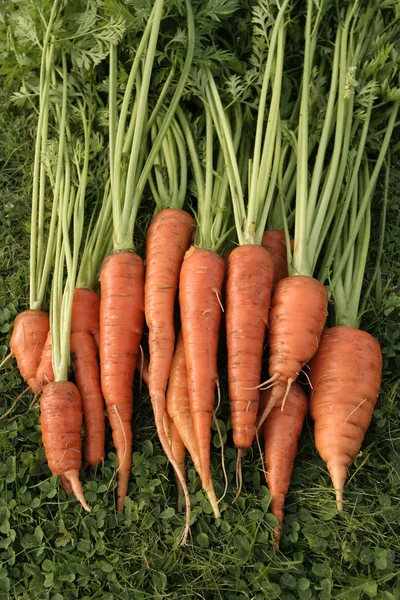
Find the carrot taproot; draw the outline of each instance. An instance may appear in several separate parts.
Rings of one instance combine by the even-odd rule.
[[[100,275],[101,294],[100,307],[100,344],[101,388],[106,405],[109,420],[111,425],[114,445],[117,451],[118,471],[117,508],[121,513],[124,508],[124,499],[127,493],[131,465],[133,394],[132,386],[144,321],[144,267],[142,259],[135,252],[115,252],[107,257],[103,263]]]
[[[179,332],[178,338],[176,347],[172,362],[166,398],[166,406],[167,412],[192,460],[196,470],[203,481],[203,477],[200,466],[200,460],[198,446],[194,430],[193,420],[190,408],[190,403],[187,378],[187,374],[183,341],[182,331]],[[220,518],[220,513],[217,500],[214,489],[212,478],[210,478],[207,486],[203,483],[203,487],[208,497],[216,518]]]
[[[298,442],[308,408],[308,400],[303,388],[295,382],[291,387],[285,402],[284,410],[282,410],[282,399],[277,402],[266,419],[263,425],[264,446],[266,467],[266,482],[271,495],[271,511],[277,518],[279,522],[274,531],[274,550],[278,551],[282,533],[285,498],[289,489],[291,477],[298,446]],[[262,403],[267,404],[272,388],[262,391]]]
[[[99,324],[100,296],[90,289],[76,288],[74,294],[72,309],[70,342],[75,374],[75,381],[81,396],[86,434],[85,439],[84,454],[85,462],[91,466],[96,466],[104,460],[105,452],[105,426],[104,403],[100,382],[100,371],[97,358],[97,347],[96,340],[99,336]]]
[[[37,378],[37,369],[39,365],[42,353],[50,327],[48,314],[40,310],[27,310],[16,316],[13,332],[11,336],[10,343],[11,354],[15,356],[21,376],[31,388],[34,394],[39,394],[41,391],[41,386]]]
[[[211,426],[214,402],[215,387],[218,380],[217,365],[217,353],[221,312],[221,294],[225,271],[224,260],[215,252],[193,246],[186,252],[181,271],[179,297],[181,312],[181,320],[190,404],[195,437],[198,445],[200,468],[204,488],[208,488],[210,480],[210,458]]]
[[[288,276],[288,266],[285,233],[283,230],[266,230],[263,235],[261,244],[269,253],[273,263],[274,268],[273,289],[280,280]],[[295,241],[291,240],[291,249],[293,253],[294,242]]]
[[[303,367],[309,362],[316,353],[326,321],[328,300],[326,288],[317,280],[311,277],[298,275],[285,278],[278,282],[272,297],[272,301],[269,319],[269,369],[270,381],[274,384],[268,401],[258,423],[259,428],[277,401],[283,398],[283,403],[288,394],[291,386],[296,380]]]
[[[227,263],[226,286],[226,330],[228,365],[228,385],[234,444],[239,449],[249,448],[253,444],[260,394],[259,388],[265,333],[268,322],[273,276],[273,263],[267,250],[260,245],[250,244],[236,247],[230,254]]]
[[[52,362],[52,353],[51,334],[49,329],[46,339],[42,352],[40,362],[37,369],[36,373],[36,377],[38,381],[42,387],[45,385],[54,381],[54,374]]]
[[[348,468],[359,453],[361,445],[372,418],[375,404],[379,393],[382,374],[382,355],[378,341],[370,334],[360,329],[344,326],[335,326],[324,331],[317,353],[311,362],[309,376],[313,388],[310,405],[310,414],[314,421],[315,444],[320,455],[327,465],[336,494],[337,507],[339,511],[343,509],[343,488],[348,472]]]
[[[170,448],[176,464],[176,468],[180,470],[181,477],[174,471],[177,490],[177,503],[178,511],[181,512],[183,507],[184,493],[183,487],[181,481],[182,477],[186,482],[186,468],[185,464],[186,456],[186,448],[173,421],[170,417],[167,412],[165,412],[164,419],[164,431],[170,445]]]
[[[40,402],[40,419],[42,438],[48,464],[53,475],[63,476],[63,480],[69,482],[76,497],[86,511],[90,513],[90,509],[85,500],[79,477],[79,471],[81,467],[81,442],[82,410],[81,401],[78,389],[73,383],[66,381],[56,381],[45,386]]]

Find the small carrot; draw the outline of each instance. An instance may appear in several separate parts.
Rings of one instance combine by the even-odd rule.
[[[94,291],[90,289],[80,288],[75,288],[72,310],[71,327],[71,332],[88,332],[93,338],[98,352],[99,350],[100,327],[99,323],[100,303],[100,296]]]
[[[343,489],[349,467],[359,452],[365,434],[370,424],[380,387],[382,372],[382,357],[379,344],[375,338],[368,333],[356,328],[344,326],[335,326],[324,331],[317,354],[311,362],[309,376],[313,388],[310,405],[310,414],[314,421],[315,444],[320,455],[327,465],[336,494],[337,507],[339,511],[343,509]]]
[[[45,344],[42,351],[40,362],[37,369],[36,373],[36,377],[38,381],[42,387],[48,383],[54,382],[54,374],[52,362],[52,352],[51,335],[49,330],[46,340]]]
[[[282,411],[282,399],[277,402],[264,422],[263,427],[267,485],[271,495],[271,511],[277,518],[279,523],[274,530],[274,550],[278,551],[282,533],[285,498],[290,486],[290,481],[298,446],[298,442],[303,426],[308,407],[308,402],[306,394],[299,384],[295,383],[291,387],[285,402],[285,407]],[[271,388],[262,392],[262,403],[266,404],[272,392]]]
[[[56,381],[45,386],[40,402],[40,420],[43,442],[49,467],[53,475],[63,476],[63,480],[69,482],[76,497],[86,511],[90,513],[90,509],[85,500],[79,478],[79,471],[81,467],[81,443],[82,409],[79,391],[73,383],[65,381]]]
[[[193,419],[190,410],[190,402],[187,381],[187,375],[182,332],[180,332],[178,338],[177,344],[172,363],[167,393],[166,402],[167,412],[191,457],[197,472],[203,481],[203,478],[200,466],[200,460],[198,446],[194,430]],[[216,518],[220,517],[220,513],[211,477],[207,486],[203,485],[208,497]]]
[[[134,252],[115,252],[107,257],[103,263],[100,276],[101,293],[100,308],[100,344],[101,388],[107,408],[108,417],[113,431],[113,441],[117,452],[118,470],[117,508],[121,513],[124,508],[124,500],[127,493],[131,463],[132,441],[132,431],[131,424],[133,409],[133,395],[132,386],[144,321],[144,267],[142,259]]]
[[[41,385],[37,378],[37,369],[41,359],[42,353],[49,331],[49,317],[46,312],[39,310],[27,310],[17,316],[15,320],[13,332],[10,341],[10,348],[12,353],[16,358],[18,367],[22,377],[31,388],[34,394],[39,394],[41,391]]]
[[[164,420],[164,430],[170,445],[170,448],[176,464],[176,467],[180,470],[181,478],[175,472],[175,479],[177,490],[177,503],[178,511],[181,512],[183,507],[184,493],[183,487],[181,483],[181,479],[182,477],[186,481],[186,468],[185,464],[186,454],[186,448],[178,431],[173,421],[166,412]]]
[[[211,426],[214,402],[215,387],[218,380],[217,365],[217,353],[221,312],[220,301],[225,268],[223,259],[215,252],[192,246],[186,253],[181,270],[179,298],[181,310],[181,319],[190,403],[190,411],[192,415],[195,435],[199,451],[200,470],[204,487],[208,488],[210,480],[210,458]]]

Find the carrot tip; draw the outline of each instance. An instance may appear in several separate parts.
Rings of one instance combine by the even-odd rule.
[[[72,490],[77,499],[85,510],[90,513],[91,509],[86,502],[83,492],[80,480],[79,479],[79,470],[71,470],[66,472],[62,475],[71,483]]]
[[[343,509],[343,490],[339,489],[337,489],[336,492],[336,501],[337,509],[340,513]]]
[[[235,497],[231,504],[233,504],[236,502],[240,495],[242,487],[242,467],[241,460],[243,451],[242,448],[238,448],[237,454],[236,469],[236,481],[237,489]]]

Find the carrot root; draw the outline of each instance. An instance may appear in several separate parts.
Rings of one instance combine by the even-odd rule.
[[[79,470],[71,470],[69,471],[65,471],[63,475],[66,479],[71,485],[72,490],[77,499],[85,510],[90,513],[92,511],[88,505],[85,500],[80,480],[79,479]]]
[[[30,386],[27,386],[16,398],[9,409],[2,415],[0,417],[0,421],[5,418],[13,411],[15,407],[18,403],[21,398],[31,389]]]

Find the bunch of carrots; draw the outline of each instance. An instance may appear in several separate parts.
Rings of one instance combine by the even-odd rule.
[[[249,56],[222,50],[221,22],[230,18],[235,29],[241,2],[218,3],[208,15],[200,2],[185,0],[182,12],[166,0],[154,0],[142,22],[126,34],[119,14],[102,55],[77,73],[73,51],[63,44],[61,21],[68,7],[55,0],[47,17],[40,49],[38,122],[33,169],[30,262],[30,307],[16,318],[9,346],[22,376],[35,397],[39,396],[42,437],[50,470],[89,512],[78,475],[83,465],[95,467],[105,460],[106,411],[118,460],[117,510],[123,511],[131,471],[134,374],[138,369],[148,387],[157,435],[175,473],[179,507],[187,508],[182,544],[189,534],[190,500],[185,477],[185,456],[188,451],[217,519],[221,517],[210,466],[211,427],[222,396],[217,363],[221,339],[221,320],[225,320],[228,392],[234,444],[237,450],[237,496],[242,488],[242,454],[262,435],[264,439],[265,475],[275,516],[274,547],[278,550],[282,532],[285,500],[307,410],[315,422],[315,444],[328,469],[335,489],[338,510],[342,510],[344,481],[370,423],[381,384],[382,359],[378,341],[359,327],[373,279],[360,306],[368,254],[374,191],[384,164],[388,173],[390,140],[397,123],[399,97],[391,50],[398,31],[391,3],[355,2],[341,7],[329,1],[294,8],[288,0],[273,5],[259,0],[249,16]],[[144,260],[137,252],[134,223],[149,192],[156,206],[147,230]],[[125,71],[124,34],[134,50]],[[148,327],[148,357],[141,346],[144,327]],[[296,51],[302,53],[302,64],[292,63]],[[106,72],[107,89],[96,92]],[[173,10],[179,26],[170,33]],[[303,34],[291,40],[294,23]],[[50,286],[50,316],[44,311]],[[330,299],[332,327],[326,327]],[[302,372],[307,385],[296,382]],[[84,452],[81,431],[85,425]]]

